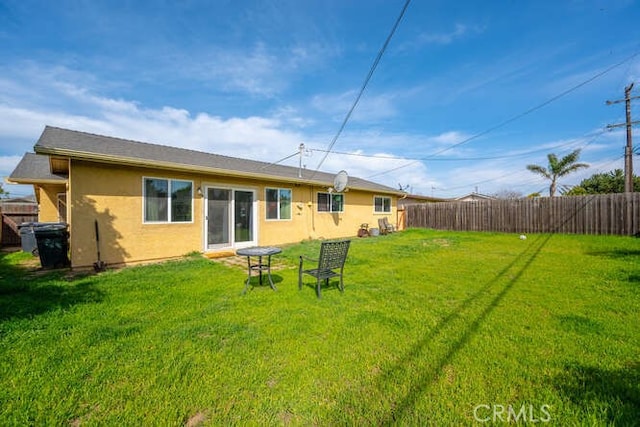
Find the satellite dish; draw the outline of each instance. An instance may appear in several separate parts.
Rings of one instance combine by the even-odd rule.
[[[346,171],[342,170],[335,176],[333,184],[333,189],[337,192],[342,192],[346,189],[348,182],[348,175]]]

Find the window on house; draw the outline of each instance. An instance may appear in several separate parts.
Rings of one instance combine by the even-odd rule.
[[[172,180],[157,178],[144,178],[144,222],[192,222],[193,181]]]
[[[375,196],[374,199],[374,212],[377,213],[390,213],[391,211],[391,197]]]
[[[317,193],[317,206],[318,212],[344,212],[344,195],[340,193]]]
[[[192,192],[193,184],[189,181],[179,181],[175,180],[170,182],[171,192],[171,222],[190,222],[192,219]]]
[[[59,222],[67,222],[67,204],[66,193],[58,193],[57,196],[57,202],[58,218]]]
[[[268,188],[266,190],[266,219],[278,220],[287,220],[291,219],[291,212],[292,190],[288,189]]]

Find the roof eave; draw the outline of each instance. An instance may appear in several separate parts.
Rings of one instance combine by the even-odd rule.
[[[37,145],[34,147],[36,154],[43,154],[70,157],[68,158],[103,163],[133,166],[148,168],[155,168],[173,170],[178,170],[186,172],[199,172],[209,174],[217,174],[234,177],[245,178],[251,178],[290,183],[327,187],[331,185],[329,182],[301,178],[283,177],[276,175],[243,171],[237,171],[226,169],[183,164],[184,163],[167,162],[147,160],[143,161],[138,159],[120,156],[96,155],[95,153],[46,147]],[[382,189],[378,190],[368,188],[351,186],[352,189],[370,192],[399,195],[398,193]]]
[[[62,178],[56,179],[48,179],[42,178],[44,179],[34,178],[18,178],[8,177],[4,180],[9,184],[28,185],[56,184],[58,185],[67,184],[67,179]]]

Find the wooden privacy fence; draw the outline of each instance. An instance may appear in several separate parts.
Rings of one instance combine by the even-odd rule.
[[[640,232],[640,193],[633,193],[598,195],[550,197],[525,199],[459,202],[426,203],[407,205],[405,209],[405,227],[431,228],[446,230],[473,231],[488,231],[522,233],[543,233],[554,232],[561,233],[634,235]]]
[[[23,222],[35,222],[38,218],[38,206],[34,203],[2,203],[0,206],[0,215],[2,219],[2,227],[0,235],[0,246],[4,247],[21,246],[21,239],[18,226]]]

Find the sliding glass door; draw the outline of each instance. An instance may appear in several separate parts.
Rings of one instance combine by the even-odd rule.
[[[208,249],[219,247],[230,246],[231,238],[229,230],[230,218],[231,191],[227,189],[207,188],[207,204],[208,210],[207,217],[207,237]]]
[[[255,209],[255,191],[247,190],[224,188],[208,187],[206,193],[206,210],[205,214],[206,228],[206,249],[212,249],[243,247],[257,245],[256,236]]]
[[[253,192],[249,191],[242,191],[236,190],[234,193],[234,206],[235,230],[234,234],[236,243],[246,242],[250,242],[254,240],[253,235],[253,224],[254,220],[253,209]]]

